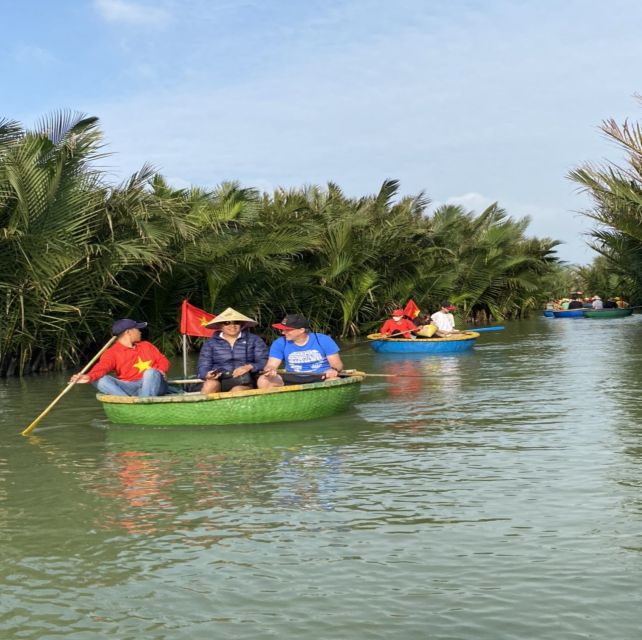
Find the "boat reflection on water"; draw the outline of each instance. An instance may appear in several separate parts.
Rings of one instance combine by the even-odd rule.
[[[375,355],[373,370],[391,377],[379,378],[372,377],[371,381],[378,380],[386,396],[373,396],[372,401],[360,404],[359,411],[365,418],[400,429],[408,429],[414,431],[430,428],[442,418],[444,409],[461,401],[464,368],[476,362],[474,351],[445,356],[432,356],[428,357],[417,354],[379,354]]]
[[[185,534],[192,544],[209,545],[231,536],[246,536],[262,532],[264,525],[259,516],[256,520],[248,514],[276,506],[280,508],[333,510],[343,464],[338,451],[344,446],[353,443],[368,424],[355,415],[348,414],[301,424],[219,428],[215,431],[190,427],[170,429],[138,428],[134,429],[109,427],[105,432],[109,449],[104,454],[100,481],[91,483],[93,492],[111,501],[111,508],[101,515],[100,529],[121,529],[130,534]],[[247,510],[248,516],[242,520],[230,516],[240,508]]]
[[[475,355],[467,352],[445,356],[428,358],[419,354],[410,354],[402,358],[382,354],[377,357],[378,369],[390,377],[387,392],[389,396],[394,397],[412,398],[437,390],[444,392],[459,393],[461,386],[461,372],[466,360]]]

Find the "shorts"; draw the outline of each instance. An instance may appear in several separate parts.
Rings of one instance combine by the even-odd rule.
[[[224,392],[230,391],[233,387],[242,385],[252,388],[256,388],[256,376],[252,373],[248,372],[240,376],[234,377],[230,375],[223,375],[219,380],[221,384],[221,391]]]
[[[301,373],[287,372],[280,375],[285,385],[289,385],[306,384],[322,382],[325,378],[325,373]]]

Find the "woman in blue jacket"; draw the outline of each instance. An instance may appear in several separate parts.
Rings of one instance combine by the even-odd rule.
[[[209,393],[246,390],[256,387],[256,378],[263,369],[268,359],[268,349],[266,343],[258,336],[249,332],[247,328],[256,326],[257,322],[231,308],[227,308],[205,326],[216,330],[213,336],[204,343],[199,356],[197,371],[199,378],[203,379],[202,393]]]

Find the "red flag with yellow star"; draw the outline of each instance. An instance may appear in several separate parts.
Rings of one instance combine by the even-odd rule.
[[[201,337],[211,337],[215,333],[213,329],[204,327],[210,321],[215,318],[215,315],[206,312],[201,309],[194,306],[184,300],[182,304],[181,320],[180,325],[180,332],[187,335]]]
[[[416,318],[420,314],[420,309],[412,299],[409,299],[404,309],[404,315],[410,319]]]

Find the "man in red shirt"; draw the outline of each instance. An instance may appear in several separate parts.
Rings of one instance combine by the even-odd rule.
[[[404,317],[404,311],[401,309],[395,309],[392,313],[392,318],[387,320],[380,329],[380,333],[387,336],[389,335],[394,337],[403,338],[414,338],[415,336],[409,332],[416,330],[417,326],[410,320]]]
[[[147,322],[139,322],[129,319],[116,320],[112,327],[112,335],[117,336],[116,342],[104,352],[92,369],[86,374],[74,374],[69,381],[79,384],[92,383],[102,394],[136,396],[155,396],[164,395],[168,390],[166,377],[170,364],[168,360],[152,343],[141,340],[141,329],[147,326]],[[108,374],[115,371],[117,377]]]

